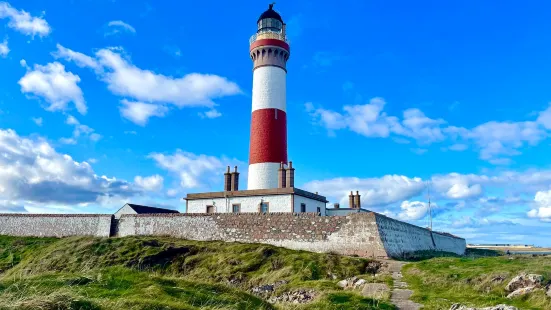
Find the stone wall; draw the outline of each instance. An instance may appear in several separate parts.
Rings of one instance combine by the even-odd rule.
[[[399,256],[407,252],[423,250],[440,250],[463,254],[466,246],[465,240],[449,235],[431,232],[426,229],[371,212],[354,213],[346,216],[320,216],[316,213],[287,213],[193,214],[170,213],[166,214],[122,214],[119,220],[112,220],[112,215],[54,215],[0,214],[0,235],[58,237],[87,235],[103,237],[107,237],[115,233],[121,237],[138,235],[169,236],[193,240],[205,241],[218,240],[230,242],[263,243],[292,249],[319,252],[334,252],[346,255],[355,255],[380,258]]]
[[[357,255],[365,257],[384,257],[399,256],[406,252],[412,252],[422,250],[443,250],[463,254],[465,250],[465,239],[432,233],[428,230],[374,213],[356,213],[345,216],[322,217],[314,213],[302,213],[296,214],[288,213],[250,214],[242,213],[240,214],[168,214],[146,215],[123,215],[119,221],[119,236],[144,235],[171,236],[193,240],[221,240],[230,242],[263,243],[294,249],[318,252],[335,252],[347,255]]]
[[[110,232],[112,215],[96,214],[0,214],[0,235],[25,236],[54,237],[83,236],[87,236],[110,237]]]
[[[434,250],[452,252],[460,255],[464,254],[466,246],[465,239],[449,236],[434,232],[424,228],[390,218],[380,214],[375,214],[377,225],[381,239],[384,245],[385,249],[389,256],[399,256],[403,253],[427,250]]]

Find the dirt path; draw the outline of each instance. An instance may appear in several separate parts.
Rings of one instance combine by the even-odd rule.
[[[422,305],[415,303],[409,299],[413,292],[407,288],[407,283],[402,281],[402,275],[401,270],[405,263],[397,261],[388,261],[389,266],[389,270],[391,273],[394,281],[394,285],[391,291],[391,302],[396,305],[398,309],[403,310],[416,310],[421,309]]]

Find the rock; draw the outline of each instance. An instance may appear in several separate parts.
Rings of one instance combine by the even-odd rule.
[[[357,280],[354,284],[354,287],[358,287],[366,283],[366,280],[362,279]]]
[[[449,309],[452,310],[519,310],[516,307],[503,304],[491,307],[477,308],[469,307],[459,304],[455,304]]]
[[[512,292],[516,291],[521,288],[532,287],[541,287],[541,285],[543,280],[543,276],[542,275],[534,274],[520,274],[512,279],[508,284],[506,287],[506,291],[511,293]]]
[[[499,275],[492,278],[491,282],[496,283],[501,283],[505,280],[505,276],[501,275]]]
[[[527,294],[532,292],[537,289],[536,288],[535,286],[530,286],[528,287],[520,288],[512,292],[508,295],[507,294],[507,298],[513,298]]]
[[[363,287],[362,294],[365,297],[376,299],[381,299],[385,297],[389,292],[390,294],[390,289],[386,284],[382,283],[368,283]]]
[[[301,289],[296,291],[286,292],[279,296],[270,298],[268,301],[271,303],[289,303],[298,304],[307,303],[311,301],[315,298],[316,294],[315,290],[307,290]]]
[[[348,282],[345,278],[345,280],[342,280],[337,283],[338,286],[342,288],[346,288],[348,286]]]
[[[337,283],[338,286],[345,289],[348,288],[353,287],[355,282],[358,280],[357,277],[352,277],[350,278],[349,278],[342,280]]]
[[[271,295],[277,287],[288,283],[289,282],[285,280],[281,280],[271,284],[262,285],[255,287],[254,286],[251,290],[252,293],[258,295],[262,296]]]

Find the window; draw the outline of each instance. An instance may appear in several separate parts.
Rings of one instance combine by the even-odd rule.
[[[306,205],[305,203],[301,203],[300,208],[300,212],[304,213],[305,211],[306,213]]]
[[[215,212],[214,206],[210,205],[209,204],[206,208],[206,213],[210,214]]]
[[[321,212],[321,208],[319,207],[317,207],[317,213],[320,214]]]
[[[261,202],[260,205],[260,212],[263,213],[268,213],[269,211],[269,206],[268,202]]]
[[[235,213],[240,213],[240,204],[233,204],[232,207],[232,212]]]

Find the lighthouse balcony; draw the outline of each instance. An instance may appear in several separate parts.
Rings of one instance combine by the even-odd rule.
[[[255,34],[250,37],[249,44],[251,45],[255,42],[262,39],[275,39],[283,41],[287,43],[288,44],[290,44],[290,41],[288,40],[286,35],[281,31],[265,31],[267,30],[260,32]]]

